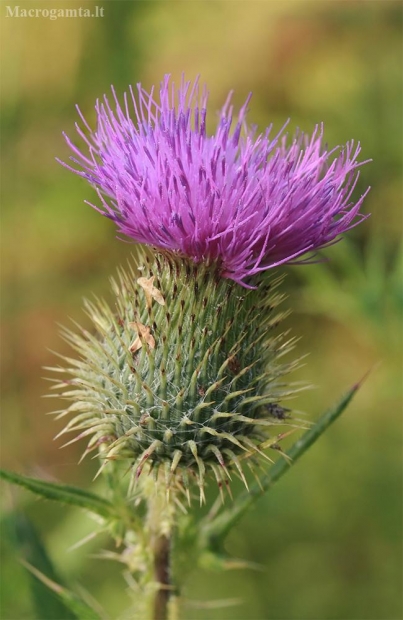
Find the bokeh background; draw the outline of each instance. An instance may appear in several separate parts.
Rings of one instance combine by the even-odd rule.
[[[184,620],[294,620],[398,620],[402,618],[401,487],[402,281],[401,227],[402,221],[402,10],[400,2],[378,1],[134,1],[76,0],[17,2],[2,0],[2,294],[2,464],[19,472],[89,486],[96,466],[91,460],[77,467],[81,446],[59,450],[61,442],[52,439],[61,426],[46,415],[55,405],[41,396],[48,391],[42,367],[56,363],[50,350],[68,353],[58,334],[58,323],[68,324],[70,317],[86,324],[81,298],[94,293],[109,297],[109,278],[133,248],[116,240],[113,225],[82,202],[95,196],[89,186],[54,162],[69,155],[60,132],[73,133],[77,102],[90,122],[94,121],[94,101],[114,84],[119,92],[141,80],[146,87],[159,82],[166,71],[179,80],[183,70],[191,80],[199,73],[210,89],[210,126],[229,89],[235,89],[235,103],[241,104],[250,90],[254,91],[249,118],[262,129],[272,121],[278,130],[287,118],[307,132],[323,120],[328,143],[333,146],[354,138],[362,142],[363,156],[374,160],[363,168],[356,197],[369,185],[373,186],[364,208],[373,216],[327,253],[331,262],[305,267],[285,267],[288,302],[293,312],[287,324],[299,338],[297,354],[311,353],[293,379],[314,383],[315,389],[300,394],[294,404],[314,419],[346,389],[372,368],[371,374],[346,414],[237,528],[227,542],[231,554],[260,565],[260,570],[240,570],[217,574],[196,569],[189,577],[185,595],[193,601],[240,598],[239,606],[215,608],[188,606]],[[36,618],[27,575],[17,559],[23,550],[13,527],[16,509],[28,518],[44,542],[59,574],[70,583],[80,582],[107,610],[112,620],[130,603],[117,566],[90,557],[107,539],[70,551],[69,547],[91,531],[92,521],[80,513],[34,499],[30,494],[3,487],[2,620]],[[59,19],[6,17],[5,7],[27,8],[104,8],[104,18]]]

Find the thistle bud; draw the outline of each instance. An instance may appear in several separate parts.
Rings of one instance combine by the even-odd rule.
[[[112,283],[116,308],[114,312],[104,301],[86,302],[86,309],[93,323],[96,336],[82,329],[79,334],[66,330],[63,334],[80,356],[65,370],[70,376],[67,391],[65,381],[59,384],[63,397],[73,402],[67,410],[73,415],[63,432],[76,433],[75,439],[89,438],[85,453],[101,449],[103,467],[110,461],[125,460],[130,467],[132,489],[145,467],[160,472],[168,487],[173,484],[182,486],[187,493],[192,482],[197,484],[203,499],[206,478],[213,477],[221,489],[235,471],[245,482],[244,465],[254,460],[271,443],[276,446],[280,437],[279,426],[286,422],[278,416],[279,400],[288,393],[281,379],[291,366],[280,361],[292,344],[274,330],[284,314],[276,309],[282,297],[276,292],[277,282],[262,282],[257,289],[244,289],[232,280],[222,278],[213,265],[194,264],[165,253],[145,262],[138,274],[132,265],[127,271],[120,270],[118,279]]]

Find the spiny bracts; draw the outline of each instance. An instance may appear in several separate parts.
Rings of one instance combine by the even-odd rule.
[[[167,487],[180,487],[189,498],[191,483],[196,482],[203,500],[206,477],[216,478],[220,491],[234,472],[246,483],[243,468],[246,463],[252,470],[256,459],[268,447],[279,449],[278,441],[287,433],[279,433],[279,426],[290,425],[286,411],[278,402],[292,391],[283,382],[283,376],[294,366],[279,359],[293,347],[291,341],[273,331],[285,314],[275,310],[283,297],[275,291],[278,281],[261,277],[258,289],[246,289],[229,279],[222,279],[214,265],[196,264],[165,253],[145,260],[140,272],[130,263],[127,271],[119,270],[117,281],[111,281],[116,298],[116,313],[104,301],[86,302],[86,310],[96,328],[96,336],[81,327],[78,334],[64,329],[64,337],[79,354],[79,359],[63,358],[67,366],[52,369],[70,375],[69,379],[56,382],[56,387],[71,404],[60,416],[73,415],[62,433],[77,433],[72,441],[90,437],[85,453],[96,451],[101,455],[103,469],[110,461],[123,460],[131,467],[130,493],[144,467],[157,473],[165,480]]]

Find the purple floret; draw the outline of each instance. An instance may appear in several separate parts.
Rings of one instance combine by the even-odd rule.
[[[97,129],[92,131],[80,113],[84,131],[76,124],[77,132],[86,144],[85,155],[65,136],[75,156],[70,158],[80,169],[69,168],[89,181],[98,191],[102,207],[92,206],[115,222],[122,233],[138,242],[183,255],[195,262],[213,262],[218,264],[222,276],[249,287],[253,275],[284,263],[292,262],[337,240],[341,234],[360,223],[366,216],[359,212],[366,193],[356,202],[350,200],[358,178],[360,145],[353,142],[329,151],[323,143],[323,126],[316,127],[311,137],[299,132],[288,146],[286,136],[270,138],[271,127],[259,135],[245,123],[250,94],[233,124],[232,92],[221,111],[216,132],[210,136],[206,132],[207,91],[200,94],[198,80],[193,83],[183,81],[177,92],[166,75],[157,98],[137,84],[137,99],[132,89],[121,107],[113,89],[113,110],[106,96],[96,104]],[[135,112],[132,121],[129,102]]]

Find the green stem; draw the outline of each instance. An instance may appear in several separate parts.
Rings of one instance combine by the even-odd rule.
[[[260,481],[260,485],[254,484],[249,491],[242,494],[236,499],[231,507],[211,522],[207,522],[203,528],[201,534],[204,544],[211,548],[218,548],[230,530],[241,518],[253,504],[259,498],[278,480],[287,472],[290,468],[339,416],[346,408],[361,385],[362,381],[355,385],[342,397],[338,403],[323,414],[314,426],[305,433],[291,448],[287,453],[291,461],[281,458]]]
[[[144,532],[145,536],[145,544],[152,553],[151,577],[155,585],[155,589],[151,603],[150,615],[153,620],[177,620],[177,592],[174,583],[174,575],[172,558],[173,554],[174,540],[176,533],[176,511],[174,499],[174,488],[169,498],[166,495],[164,481],[160,479],[143,478],[143,492],[147,500],[148,509]]]
[[[154,570],[155,580],[158,585],[158,589],[155,595],[154,603],[153,620],[168,620],[168,606],[171,594],[170,563],[171,541],[166,535],[162,535],[157,538],[154,548]]]

